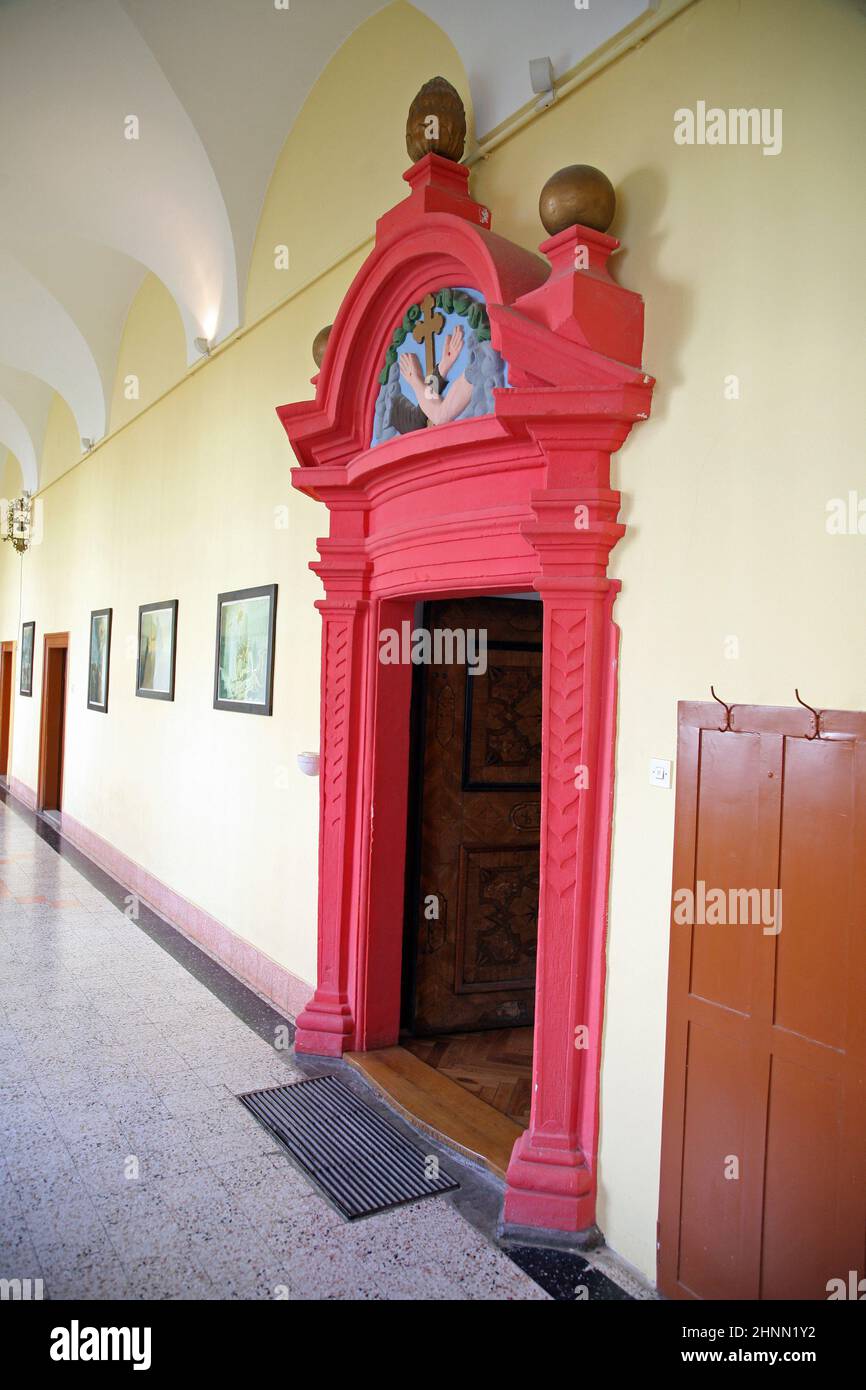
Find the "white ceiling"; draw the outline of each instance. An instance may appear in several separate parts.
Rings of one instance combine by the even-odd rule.
[[[194,337],[222,338],[237,328],[256,228],[274,164],[304,100],[335,51],[386,0],[290,0],[289,11],[277,11],[270,0],[0,0],[0,441],[20,459],[28,486],[34,485],[52,390],[66,399],[83,437],[101,439],[106,429],[120,336],[130,304],[146,272],[156,273],[173,295],[183,319],[189,362],[195,359]],[[567,0],[414,0],[417,7],[449,33],[470,78],[477,131],[483,135],[529,99],[529,58],[550,55],[557,73],[568,70],[651,6],[650,0],[592,0],[586,11]],[[124,121],[131,114],[139,119],[139,140],[125,139]]]

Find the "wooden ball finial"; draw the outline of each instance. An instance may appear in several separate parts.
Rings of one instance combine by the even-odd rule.
[[[317,367],[321,368],[328,342],[331,331],[333,325],[329,324],[319,330],[313,341],[312,348],[312,354]]]
[[[539,202],[539,214],[545,229],[553,236],[574,225],[583,225],[600,232],[606,232],[613,220],[616,207],[616,195],[613,185],[603,172],[589,165],[572,165],[560,169],[549,178],[542,189]]]
[[[407,150],[412,161],[416,162],[431,152],[456,162],[462,159],[466,136],[466,115],[463,101],[454,86],[440,75],[423,85],[411,104],[407,118],[406,133]]]

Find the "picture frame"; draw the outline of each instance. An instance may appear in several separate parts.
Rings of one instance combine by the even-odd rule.
[[[274,654],[277,595],[278,585],[272,584],[218,594],[214,670],[214,709],[270,716],[273,711]]]
[[[178,600],[168,600],[139,606],[138,639],[136,662],[136,696],[143,698],[174,701],[175,684]]]
[[[92,711],[108,713],[108,705],[111,633],[113,609],[106,608],[99,610],[92,610],[90,617],[90,632],[88,650],[87,709]]]
[[[19,694],[23,696],[32,697],[33,693],[33,668],[35,648],[35,621],[22,623]]]

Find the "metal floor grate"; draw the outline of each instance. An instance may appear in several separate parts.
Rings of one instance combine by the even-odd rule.
[[[349,1221],[379,1212],[391,1207],[458,1188],[459,1184],[439,1166],[435,1155],[424,1153],[403,1137],[398,1130],[333,1076],[324,1076],[241,1095],[240,1102],[288,1149],[289,1153]]]

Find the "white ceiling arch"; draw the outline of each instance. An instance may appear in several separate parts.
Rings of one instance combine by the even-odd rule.
[[[38,469],[36,453],[32,438],[24,422],[7,400],[0,396],[0,442],[14,454],[20,464],[24,488],[32,492],[36,491],[38,479]]]
[[[377,11],[387,7],[387,0],[291,0],[288,8],[278,10],[271,0],[118,0],[139,31],[191,119],[220,186],[230,220],[239,285],[245,285],[256,232],[270,178],[283,145],[306,99],[328,62],[356,28]]]
[[[8,195],[45,225],[50,221],[83,240],[103,244],[145,265],[162,279],[176,299],[184,322],[192,361],[196,335],[223,336],[238,324],[237,279],[231,230],[219,186],[196,129],[143,38],[118,0],[38,0],[32,4],[15,3],[0,12],[0,126],[6,134],[3,167]]]
[[[0,442],[9,448],[19,461],[24,477],[24,486],[33,491],[38,483],[38,461],[42,452],[49,410],[55,393],[49,385],[32,374],[22,372],[0,361]]]
[[[84,336],[70,315],[39,279],[9,252],[0,247],[0,362],[41,379],[63,396],[72,410],[82,436],[98,439],[105,433],[106,414],[105,395],[96,362]]]

